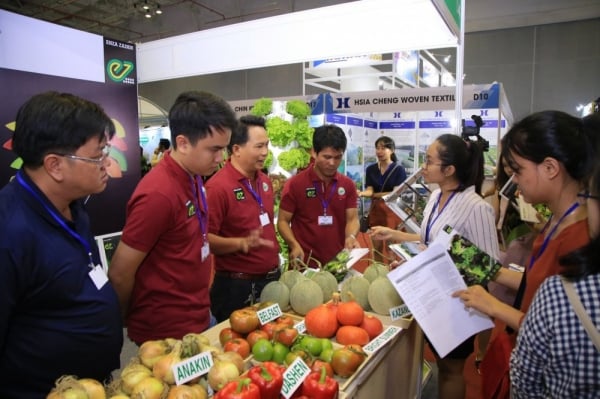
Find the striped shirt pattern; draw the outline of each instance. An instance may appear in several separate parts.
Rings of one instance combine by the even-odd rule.
[[[461,192],[457,192],[447,204],[439,216],[439,205],[433,215],[431,215],[432,210],[440,195],[441,191],[437,189],[433,191],[425,208],[421,229],[421,241],[425,243],[426,228],[431,216],[431,220],[436,222],[432,224],[429,236],[430,243],[445,226],[449,225],[488,254],[494,258],[499,260],[499,248],[493,207],[475,192],[475,186],[470,186]]]

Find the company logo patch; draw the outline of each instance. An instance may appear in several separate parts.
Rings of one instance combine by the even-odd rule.
[[[265,181],[264,183],[263,181],[262,186],[264,192],[268,192],[269,188],[268,184]]]
[[[339,193],[337,194],[341,196],[345,195],[345,191],[346,192],[344,187],[339,187],[337,191]]]
[[[246,199],[245,194],[242,188],[236,188],[233,190],[235,198],[237,201],[241,201]]]
[[[109,78],[115,82],[122,82],[132,73],[134,69],[134,65],[131,61],[127,61],[116,59],[112,59],[107,62],[106,68]]]
[[[309,187],[305,189],[306,194],[306,198],[316,198],[316,189],[313,187]]]
[[[194,204],[193,205],[192,201],[188,200],[185,205],[187,209],[187,213],[188,217],[191,217],[195,215],[196,211]]]

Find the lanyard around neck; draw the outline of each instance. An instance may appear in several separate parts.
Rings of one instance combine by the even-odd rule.
[[[197,220],[198,220],[203,238],[206,242],[207,237],[208,219],[208,207],[205,194],[202,180],[199,176],[195,175],[193,178],[190,176],[192,188],[193,196],[194,194],[195,205],[197,209],[196,214]],[[202,209],[200,206],[200,199],[202,203]]]
[[[265,213],[264,207],[263,204],[262,199],[258,190],[255,191],[249,179],[246,178],[245,181],[246,186],[254,198],[257,202],[260,208],[261,212],[261,213]],[[256,181],[258,186],[259,183],[260,185],[260,177],[257,177]]]
[[[441,191],[440,194],[429,216],[426,228],[425,243],[428,244],[429,242],[429,238],[432,227],[455,195],[457,191],[453,191],[444,205],[439,211],[436,216],[432,221],[432,217],[439,205],[442,195]]]
[[[558,227],[568,215],[575,211],[580,204],[578,202],[574,202],[560,218],[549,233],[545,237],[541,247],[537,254],[532,254],[529,262],[528,271],[532,268],[535,261],[540,258],[543,253],[546,249],[552,237],[555,233]],[[550,218],[542,230],[543,233],[551,222],[552,218]]]
[[[325,198],[324,193],[321,192],[320,187],[321,185],[319,181],[313,181],[313,184],[315,188],[317,196],[321,202],[322,205],[324,210],[324,215],[327,215],[327,210],[328,206],[332,199],[336,188],[337,186],[337,182],[338,181],[334,180],[331,185],[328,196],[326,197]]]
[[[92,269],[94,266],[94,262],[92,256],[92,250],[90,244],[78,233],[66,224],[62,217],[58,215],[26,181],[22,176],[23,171],[19,171],[16,176],[18,183],[30,193],[45,209],[56,222],[70,235],[75,239],[80,242],[85,249],[87,254],[89,258],[89,265]]]

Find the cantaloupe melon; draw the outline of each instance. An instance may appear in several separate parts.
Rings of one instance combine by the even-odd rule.
[[[293,310],[297,313],[304,316],[309,311],[323,303],[323,293],[319,285],[314,281],[309,279],[305,279],[297,282],[290,291],[290,304]]]
[[[308,279],[307,277],[303,275],[300,271],[296,270],[288,270],[281,274],[279,281],[281,281],[287,285],[290,292],[293,287],[299,280],[303,280]]]
[[[367,267],[364,272],[363,275],[370,283],[378,277],[382,276],[386,276],[389,271],[389,267],[381,263],[373,263]]]
[[[402,305],[403,301],[389,279],[386,277],[377,277],[370,285],[368,292],[368,300],[370,305],[374,312],[384,315],[389,315],[389,309]]]
[[[362,308],[366,311],[370,310],[368,299],[368,292],[370,283],[367,279],[361,276],[352,276],[344,281],[342,284],[341,293],[341,298],[343,302],[354,300],[360,304]]]
[[[324,303],[331,300],[333,293],[338,291],[338,284],[337,280],[333,274],[327,271],[321,271],[314,274],[311,278],[311,280],[315,281],[320,287],[323,292]]]
[[[271,302],[278,303],[281,310],[286,312],[290,306],[290,291],[287,285],[280,281],[271,281],[264,287],[261,293],[260,298],[260,302]]]

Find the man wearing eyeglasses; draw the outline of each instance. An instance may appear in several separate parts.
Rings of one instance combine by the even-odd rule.
[[[56,379],[67,374],[102,381],[110,377],[111,372],[119,367],[123,335],[117,295],[100,265],[100,259],[82,199],[105,190],[108,179],[107,168],[110,164],[107,141],[114,135],[114,125],[104,111],[96,104],[70,94],[48,92],[33,96],[18,110],[12,148],[24,163],[13,180],[0,190],[0,398],[26,398],[45,397],[53,387]]]

